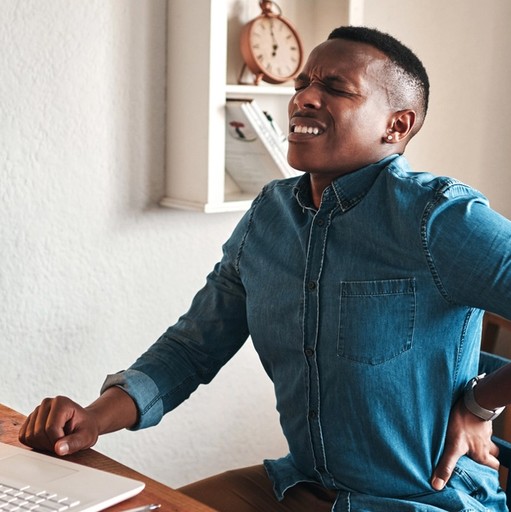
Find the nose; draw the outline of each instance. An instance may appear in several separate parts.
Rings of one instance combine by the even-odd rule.
[[[314,83],[310,83],[310,84],[296,91],[292,98],[292,103],[300,109],[319,109],[321,106],[321,95],[318,84]]]

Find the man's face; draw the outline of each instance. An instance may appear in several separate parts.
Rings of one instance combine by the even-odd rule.
[[[393,153],[392,147],[383,142],[392,112],[389,105],[384,77],[384,65],[388,60],[385,55],[370,45],[339,39],[333,39],[325,42],[313,50],[303,70],[295,82],[296,91],[289,104],[289,137],[288,162],[296,169],[333,178],[351,172]]]

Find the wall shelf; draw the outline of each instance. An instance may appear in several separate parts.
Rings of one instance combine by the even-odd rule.
[[[252,97],[271,113],[284,131],[287,125],[287,104],[294,91],[291,83],[275,86],[264,84],[253,86],[236,84],[242,64],[238,43],[241,26],[260,13],[258,0],[195,0],[191,2],[183,0],[168,0],[168,13],[166,179],[165,197],[160,201],[162,206],[212,213],[247,210],[254,196],[243,194],[225,172],[225,98]],[[305,56],[315,46],[326,38],[332,28],[348,23],[353,12],[360,12],[361,0],[278,0],[284,16],[292,21],[303,39]]]

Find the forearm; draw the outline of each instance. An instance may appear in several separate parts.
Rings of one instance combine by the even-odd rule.
[[[100,397],[85,409],[93,415],[97,423],[99,434],[103,434],[131,427],[137,422],[138,416],[138,411],[134,401],[125,391],[118,387],[110,387],[103,392]]]
[[[511,364],[507,364],[499,369],[487,375],[484,379],[480,380],[474,391],[474,397],[479,405],[487,409],[494,409],[505,406],[511,403]]]

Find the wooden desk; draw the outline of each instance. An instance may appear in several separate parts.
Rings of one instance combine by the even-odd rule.
[[[139,473],[92,449],[89,449],[67,457],[68,460],[146,482],[146,486],[140,494],[108,509],[109,512],[120,512],[129,508],[155,503],[161,503],[161,512],[214,512],[212,509],[188,497],[183,494]],[[18,440],[18,431],[25,417],[21,414],[5,406],[0,403],[0,441],[10,444],[23,446]]]

